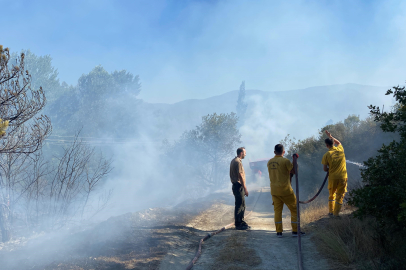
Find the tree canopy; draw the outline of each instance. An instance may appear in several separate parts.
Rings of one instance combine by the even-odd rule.
[[[133,136],[136,131],[136,125],[137,105],[139,101],[137,97],[141,90],[141,85],[139,81],[139,76],[135,76],[126,70],[107,72],[103,67],[99,65],[86,74],[84,74],[79,78],[76,86],[70,87],[50,106],[51,115],[55,117],[55,122],[60,133],[65,133],[70,134],[74,131],[83,128],[82,134],[86,135],[99,136],[113,135],[117,137]]]
[[[65,91],[68,86],[66,83],[60,83],[58,76],[59,74],[57,69],[52,64],[52,57],[49,55],[39,56],[35,54],[29,50],[24,50],[20,53],[24,53],[25,70],[28,70],[31,76],[31,87],[34,89],[38,89],[41,87],[46,95],[48,103],[52,103]],[[18,53],[14,53],[11,55],[11,59],[10,63],[14,62],[18,59],[19,55]]]
[[[87,101],[88,98],[97,99],[101,99],[107,97],[111,97],[125,93],[130,94],[136,96],[141,92],[141,86],[139,80],[139,75],[135,76],[126,70],[116,71],[108,73],[100,64],[87,74],[83,74],[78,81],[78,91],[81,97]]]
[[[222,185],[227,182],[223,181],[227,176],[229,163],[233,157],[240,141],[241,136],[237,128],[237,123],[238,119],[235,113],[223,114],[217,114],[213,114],[202,117],[202,123],[192,130],[184,132],[180,139],[168,147],[166,151],[166,155],[170,155],[175,152],[177,157],[171,164],[174,164],[177,169],[173,170],[189,179],[191,178],[198,179],[198,182],[206,185]]]
[[[397,86],[387,91],[386,95],[392,94],[397,102],[391,111],[383,111],[378,107],[373,105],[369,106],[371,114],[376,122],[380,124],[380,128],[385,132],[399,134],[401,139],[395,140],[386,145],[383,145],[378,151],[378,155],[370,158],[364,163],[366,168],[362,169],[362,178],[365,186],[352,190],[351,195],[350,203],[359,209],[355,212],[359,217],[372,216],[377,219],[385,230],[392,229],[406,228],[406,173],[405,169],[406,159],[406,94],[405,87],[401,87]]]

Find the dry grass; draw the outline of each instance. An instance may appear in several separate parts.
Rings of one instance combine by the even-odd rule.
[[[237,270],[250,269],[259,265],[263,262],[257,254],[255,250],[247,247],[246,242],[246,237],[241,237],[241,235],[236,234],[228,237],[223,248],[219,252],[214,265],[216,266],[215,269],[222,270]]]
[[[319,220],[328,213],[328,206],[326,203],[314,202],[307,206],[304,211],[302,211],[300,216],[301,220],[301,224],[304,228],[311,229],[308,225],[314,222]]]
[[[304,228],[309,231],[313,231],[313,238],[317,244],[318,250],[332,260],[338,269],[358,269],[362,268],[371,269],[379,269],[377,261],[384,251],[377,241],[378,237],[376,230],[374,228],[375,223],[372,219],[361,220],[351,217],[352,209],[345,209],[339,218],[330,218],[325,214],[329,213],[327,204],[314,204],[305,209],[300,217]]]

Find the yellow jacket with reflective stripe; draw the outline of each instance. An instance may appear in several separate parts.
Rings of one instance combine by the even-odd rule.
[[[342,179],[346,179],[347,177],[347,173],[345,156],[344,151],[342,144],[341,144],[336,147],[331,147],[324,155],[321,163],[324,165],[328,165],[329,169],[329,180]]]
[[[268,161],[267,165],[269,174],[271,190],[271,194],[275,196],[287,196],[293,194],[293,190],[290,183],[290,172],[293,168],[293,164],[288,159],[283,157],[279,155],[277,155]]]

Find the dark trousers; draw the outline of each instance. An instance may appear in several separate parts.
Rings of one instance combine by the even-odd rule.
[[[234,210],[235,226],[237,227],[246,224],[244,220],[245,206],[245,192],[243,187],[241,184],[237,182],[238,183],[233,183],[232,190],[235,197],[235,212]]]

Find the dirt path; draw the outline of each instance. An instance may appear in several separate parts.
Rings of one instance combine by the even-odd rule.
[[[247,221],[252,228],[248,231],[237,231],[232,227],[208,240],[204,243],[202,255],[194,267],[193,270],[224,269],[236,270],[249,269],[297,269],[297,238],[291,237],[291,231],[289,211],[285,208],[283,219],[285,233],[283,238],[277,238],[273,218],[272,199],[268,188],[263,188],[251,192],[246,201],[248,212],[252,211]],[[185,227],[191,227],[201,232],[201,238],[208,232],[219,229],[233,221],[233,197],[231,193],[229,200],[214,205],[190,221]],[[161,261],[159,269],[166,270],[184,269],[194,256],[198,242],[195,242],[194,249],[190,250],[191,242],[170,251]],[[310,240],[310,235],[306,235],[302,240],[304,264],[305,269],[329,269],[327,261],[317,253],[315,246]]]

